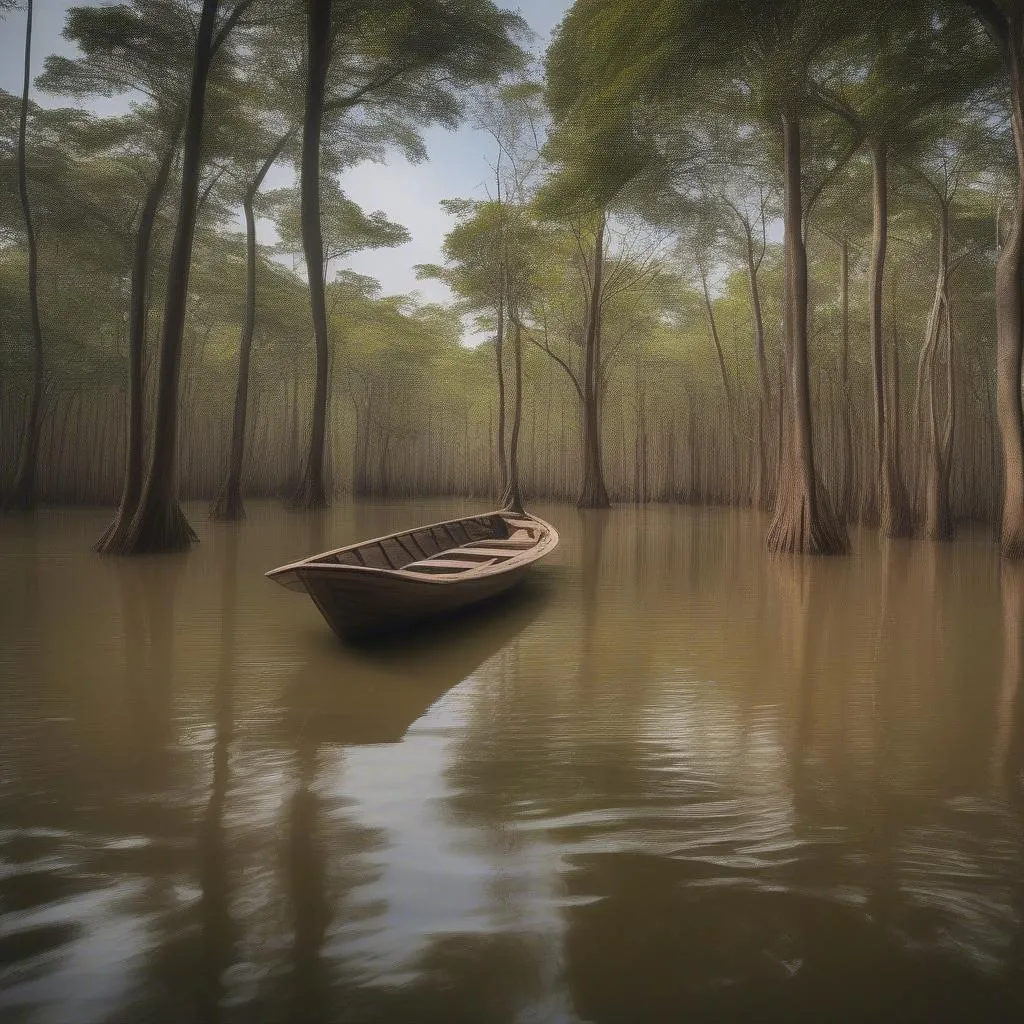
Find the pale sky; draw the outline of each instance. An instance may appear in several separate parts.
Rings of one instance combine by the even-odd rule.
[[[395,152],[386,165],[362,164],[345,173],[340,181],[346,193],[366,210],[383,210],[390,219],[406,226],[411,236],[410,242],[398,248],[360,253],[343,262],[344,267],[378,278],[385,294],[418,292],[425,301],[449,301],[449,290],[438,282],[418,281],[413,268],[416,264],[441,262],[441,242],[451,223],[438,204],[447,197],[485,197],[485,184],[489,179],[493,144],[484,133],[465,127],[451,133],[435,127],[425,133],[429,159],[415,166]],[[75,50],[61,35],[67,9],[76,4],[71,0],[34,0],[32,76],[41,72],[46,55],[54,52],[72,56]],[[18,9],[0,20],[0,88],[20,95],[23,74],[24,12]],[[534,47],[542,53],[551,32],[570,5],[570,0],[513,0],[503,5],[518,10],[538,36]],[[123,103],[101,99],[95,108],[103,114],[123,108]],[[55,105],[63,101],[34,90],[32,98],[42,105]],[[269,189],[286,183],[288,176],[280,172],[264,186]]]

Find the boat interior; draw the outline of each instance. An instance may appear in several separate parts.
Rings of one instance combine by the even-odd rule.
[[[400,570],[428,575],[441,575],[467,572],[503,563],[534,547],[541,538],[541,525],[535,521],[513,515],[490,514],[415,529],[355,545],[313,558],[309,562],[359,566],[389,570]]]

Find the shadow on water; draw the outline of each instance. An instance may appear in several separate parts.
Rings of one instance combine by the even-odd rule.
[[[456,615],[435,619],[405,631],[353,643],[343,643],[324,628],[308,638],[306,662],[290,682],[284,697],[286,730],[313,736],[319,741],[345,745],[397,742],[413,723],[448,690],[502,649],[542,613],[556,593],[549,576],[538,572],[511,591],[489,602]]]

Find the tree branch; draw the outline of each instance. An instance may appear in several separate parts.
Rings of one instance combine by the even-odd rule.
[[[210,60],[214,58],[219,49],[238,22],[245,11],[254,4],[254,0],[238,0],[236,6],[228,16],[217,33],[210,47]]]
[[[538,340],[531,332],[522,332],[528,340],[545,353],[564,370],[572,383],[578,395],[581,402],[585,401],[582,388],[574,373],[567,363],[551,349],[546,334],[546,327],[545,329],[545,339],[543,343]]]

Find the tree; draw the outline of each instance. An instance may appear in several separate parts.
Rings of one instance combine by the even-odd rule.
[[[538,224],[529,206],[543,163],[541,148],[544,116],[542,87],[526,76],[482,95],[474,106],[475,123],[493,138],[497,151],[493,168],[495,189],[484,204],[460,199],[443,203],[444,207],[461,221],[445,238],[444,251],[448,266],[419,266],[418,274],[443,280],[460,296],[460,310],[478,315],[478,326],[485,329],[493,326],[498,402],[497,456],[502,505],[522,512],[522,498],[519,474],[519,444],[522,410],[523,319],[537,290],[536,266],[540,256],[541,240],[551,234]],[[503,359],[507,325],[512,327],[514,368],[513,415],[510,449],[506,444],[506,389]]]
[[[39,308],[38,285],[38,253],[28,189],[27,152],[27,126],[31,77],[31,53],[33,0],[26,0],[26,15],[23,88],[19,124],[17,161],[18,169],[18,188],[28,248],[27,276],[32,338],[32,389],[14,484],[5,502],[5,510],[32,510],[36,501],[35,481],[42,409],[44,362],[43,335]]]
[[[445,237],[442,249],[446,265],[420,265],[416,268],[418,276],[443,281],[458,297],[457,312],[474,316],[476,328],[482,331],[493,331],[497,390],[496,460],[498,465],[500,494],[504,495],[509,483],[508,455],[506,441],[506,388],[504,370],[504,350],[507,311],[506,266],[509,256],[505,228],[507,213],[499,185],[497,198],[481,202],[460,199],[442,201],[442,207],[458,221]]]
[[[327,77],[331,55],[332,25],[332,0],[306,0],[306,86],[303,124],[301,170],[301,221],[303,248],[309,281],[310,300],[317,359],[317,373],[309,454],[297,501],[304,508],[319,508],[328,505],[324,484],[324,455],[326,428],[328,354],[327,317],[324,290],[323,266],[325,261],[320,216],[320,158],[321,136]]]
[[[232,421],[230,457],[225,484],[211,512],[212,518],[232,521],[245,518],[241,491],[251,354],[256,318],[256,280],[257,258],[255,205],[257,196],[265,178],[291,138],[290,129],[272,143],[266,156],[245,187],[242,200],[246,237],[246,284],[243,319],[239,347],[238,370]]]
[[[245,224],[246,250],[246,269],[244,309],[238,349],[238,368],[233,409],[229,461],[225,482],[211,511],[211,518],[232,521],[245,517],[241,492],[252,346],[256,320],[256,287],[257,269],[256,214],[257,197],[269,171],[293,145],[299,130],[299,114],[292,84],[282,73],[282,68],[292,65],[291,39],[276,25],[273,30],[259,33],[254,43],[252,56],[258,81],[240,125],[231,163],[231,178],[242,195],[232,194],[233,199],[240,198]]]
[[[129,554],[187,549],[197,538],[180,508],[176,491],[177,440],[182,344],[202,163],[201,149],[207,85],[213,58],[252,0],[238,0],[216,30],[218,0],[204,0],[196,34],[188,106],[184,123],[181,186],[174,240],[170,256],[162,327],[159,369],[151,455],[139,501],[126,530],[113,532],[103,549],[110,553]]]
[[[767,222],[773,199],[772,191],[761,182],[756,189],[739,189],[737,194],[731,195],[727,184],[723,190],[721,200],[734,215],[734,223],[740,230],[739,244],[746,264],[751,309],[752,329],[758,374],[757,472],[754,487],[754,500],[758,508],[768,510],[772,499],[769,475],[768,430],[772,406],[770,383],[765,346],[764,316],[759,276],[767,249]]]
[[[752,20],[748,56],[754,58],[752,80],[764,115],[777,117],[781,135],[784,190],[784,296],[785,358],[790,396],[790,427],[780,466],[780,478],[774,513],[766,540],[769,550],[814,554],[840,553],[849,547],[845,528],[832,509],[815,469],[808,366],[808,276],[805,234],[807,219],[826,179],[848,159],[852,145],[834,159],[820,182],[805,193],[804,178],[806,171],[802,146],[810,113],[808,98],[808,69],[828,43],[842,37],[850,16],[844,5],[825,4],[813,10],[789,3],[781,10],[766,15],[750,9],[746,13]]]
[[[871,235],[873,224],[872,212],[859,199],[870,192],[870,168],[865,169],[863,161],[853,161],[824,191],[814,223],[815,232],[825,237],[838,251],[838,285],[836,295],[837,331],[839,349],[837,361],[842,444],[842,465],[837,504],[844,511],[848,522],[856,521],[854,429],[855,390],[851,370],[851,262],[857,267],[863,256],[862,240]]]
[[[446,266],[422,265],[416,268],[420,276],[444,280],[459,298],[458,311],[474,315],[479,329],[495,329],[499,419],[497,447],[502,505],[521,509],[522,497],[519,476],[519,443],[522,409],[522,342],[538,291],[538,267],[545,262],[545,245],[551,241],[551,231],[535,221],[526,205],[509,198],[510,186],[506,185],[502,198],[483,201],[457,200],[447,201],[444,206],[459,219],[455,227],[447,235],[442,249],[447,260]],[[505,418],[506,388],[503,365],[504,341],[511,327],[513,361],[512,422],[508,446],[505,442]]]
[[[324,302],[326,353],[321,353],[318,341],[313,402],[313,431],[326,442],[333,375],[333,356],[338,337],[330,331],[331,309],[328,305],[326,289],[330,280],[331,264],[361,250],[402,245],[410,239],[405,228],[389,220],[382,211],[366,213],[342,191],[335,178],[331,176],[319,186],[318,207],[320,278],[325,285]],[[292,189],[283,189],[267,194],[266,205],[274,217],[280,237],[278,248],[281,252],[294,253],[305,249],[307,224]],[[305,474],[299,487],[299,504],[303,504],[310,463],[307,458]],[[318,473],[323,484],[323,458],[326,452],[321,449]]]
[[[327,502],[324,474],[328,364],[327,319],[323,280],[313,269],[321,266],[324,258],[319,216],[320,148],[323,125],[351,115],[357,107],[381,105],[402,113],[405,124],[439,121],[453,126],[462,110],[456,89],[471,83],[492,81],[522,62],[522,54],[512,38],[526,27],[520,17],[496,8],[489,0],[429,0],[410,10],[404,0],[370,3],[366,0],[333,8],[331,0],[307,0],[307,72],[301,174],[303,244],[306,260],[317,356],[317,373],[309,451],[297,501],[303,508],[323,507]]]
[[[821,181],[804,187],[810,171],[832,174],[853,150],[841,140],[816,149],[833,160],[804,161],[802,137],[812,110],[809,97],[810,71],[826,50],[848,34],[855,16],[847,4],[834,0],[811,7],[794,1],[767,6],[750,0],[726,5],[708,2],[661,4],[655,13],[633,0],[619,0],[612,4],[587,0],[576,4],[558,30],[548,54],[549,94],[559,128],[556,139],[570,171],[570,182],[589,195],[614,199],[650,180],[649,170],[675,161],[658,148],[659,133],[651,128],[661,120],[693,124],[677,156],[681,162],[700,149],[700,128],[707,118],[708,93],[731,97],[736,80],[741,81],[740,98],[755,125],[767,133],[781,157],[784,184],[785,312],[786,358],[792,425],[780,469],[780,483],[767,543],[772,550],[815,553],[846,550],[846,532],[832,510],[815,472],[807,352],[807,262],[804,235],[806,219],[820,191]]]
[[[830,84],[813,84],[812,91],[824,106],[848,122],[867,146],[871,165],[873,226],[869,282],[876,467],[880,528],[888,536],[907,536],[912,530],[910,503],[899,459],[899,426],[895,408],[889,408],[886,399],[886,372],[883,333],[883,287],[889,228],[890,163],[893,155],[905,162],[928,135],[936,113],[959,101],[965,92],[976,88],[985,74],[984,63],[961,19],[947,18],[936,23],[932,9],[899,8],[886,0],[880,0],[864,32],[855,38],[844,56],[852,63],[847,75],[833,71]]]
[[[1024,558],[1024,399],[1022,395],[1022,369],[1024,365],[1024,14],[1015,0],[961,0],[975,13],[987,30],[1003,63],[1009,89],[1010,115],[1018,172],[1016,203],[1009,234],[1000,251],[996,272],[996,410],[1002,444],[1003,488],[1001,523],[1001,550],[1004,557],[1012,559]]]
[[[991,155],[991,133],[985,124],[987,110],[952,105],[940,114],[939,128],[925,146],[921,146],[908,170],[920,194],[915,197],[935,213],[934,241],[937,251],[935,290],[918,359],[914,406],[914,432],[916,452],[915,481],[925,537],[934,540],[948,539],[955,529],[950,504],[950,485],[957,404],[957,375],[955,371],[954,324],[952,276],[963,260],[986,244],[979,236],[988,229],[987,220],[971,210],[971,185]],[[954,235],[954,214],[959,212],[958,230]],[[944,381],[938,370],[945,363]],[[940,402],[946,406],[940,418]]]
[[[601,427],[599,413],[601,385],[601,325],[604,279],[606,212],[601,209],[593,233],[593,259],[589,266],[583,254],[582,241],[580,265],[586,277],[587,297],[587,310],[584,340],[584,369],[581,384],[583,400],[584,434],[584,483],[578,503],[579,508],[608,508],[610,504],[605,483],[601,453]]]
[[[226,481],[212,511],[213,518],[233,520],[244,516],[241,492],[249,370],[256,313],[256,277],[255,204],[260,189],[272,166],[284,156],[293,156],[295,139],[301,135],[302,104],[290,72],[296,62],[294,39],[276,23],[256,33],[253,58],[260,84],[251,100],[250,115],[241,122],[233,155],[238,180],[246,182],[240,198],[246,225],[247,251],[247,278],[245,310],[239,346],[238,374],[233,415],[231,448]],[[417,161],[425,155],[417,135],[387,112],[371,108],[359,120],[341,120],[329,125],[326,139],[321,128],[321,162],[334,174],[364,160],[383,161],[387,146],[397,146],[409,160]],[[320,233],[325,234],[324,277],[329,280],[329,263],[361,248],[401,244],[409,239],[406,232],[377,212],[368,218],[339,189],[330,176],[321,188],[321,208],[327,211]],[[284,189],[266,197],[265,208],[276,215],[284,252],[302,252],[301,199],[292,205],[290,190]]]
[[[134,216],[135,232],[128,303],[128,386],[126,464],[120,502],[116,517],[95,545],[100,552],[119,552],[141,496],[144,477],[144,365],[151,278],[153,240],[160,208],[171,179],[186,112],[192,55],[181,43],[195,33],[191,7],[185,0],[136,0],[113,7],[72,7],[63,34],[83,55],[77,58],[49,56],[39,85],[51,92],[83,97],[118,95],[130,91],[143,97],[128,114],[98,122],[90,140],[93,152],[126,163],[138,177],[142,190]]]

